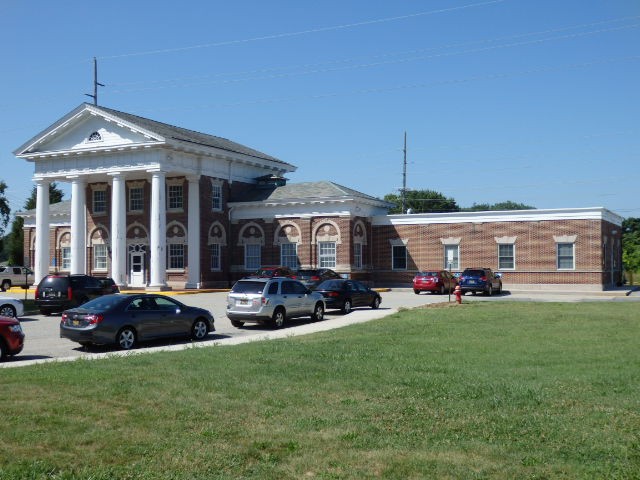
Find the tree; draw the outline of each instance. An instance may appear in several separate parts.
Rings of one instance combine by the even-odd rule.
[[[6,236],[7,240],[6,249],[8,253],[8,260],[10,264],[18,265],[22,265],[24,261],[24,233],[23,229],[24,223],[24,219],[20,217],[15,217],[12,226],[10,234]],[[63,200],[64,193],[58,188],[56,183],[54,182],[49,185],[49,198],[50,204],[58,203]],[[29,197],[26,201],[23,208],[25,210],[32,210],[36,208],[36,201],[37,193],[35,185]]]
[[[0,181],[0,238],[3,236],[4,230],[8,223],[10,218],[10,214],[11,210],[7,199],[5,193],[7,186],[4,181]]]
[[[634,274],[640,271],[640,218],[626,218],[622,224],[622,239],[623,245],[622,260],[624,268],[629,278],[628,279],[630,284],[634,283],[633,278]]]
[[[412,213],[441,212],[456,212],[461,210],[453,198],[449,198],[438,192],[430,190],[407,190],[405,193],[405,202],[406,208],[411,210]],[[400,195],[394,194],[388,194],[384,196],[384,200],[393,204],[396,206],[389,210],[389,214],[402,213],[402,199]]]
[[[474,203],[471,207],[463,209],[465,211],[489,211],[512,210],[521,210],[534,209],[535,207],[524,204],[511,201],[507,200],[508,201],[499,202],[494,204],[490,204],[484,203],[478,204]]]

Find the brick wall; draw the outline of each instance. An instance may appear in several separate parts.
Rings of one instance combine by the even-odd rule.
[[[607,284],[602,280],[605,269],[601,246],[603,231],[618,241],[621,232],[614,234],[615,226],[604,222],[593,220],[565,220],[557,221],[474,223],[388,226],[374,226],[373,231],[373,249],[374,279],[377,284],[408,284],[417,270],[437,269],[445,266],[444,247],[441,238],[460,238],[459,249],[459,271],[469,267],[488,267],[503,273],[504,284]],[[565,271],[557,268],[557,244],[554,237],[575,236],[575,269]],[[498,269],[498,246],[495,237],[515,237],[515,270]],[[392,248],[390,243],[394,240],[405,240],[407,248],[407,269],[403,271],[392,270]]]

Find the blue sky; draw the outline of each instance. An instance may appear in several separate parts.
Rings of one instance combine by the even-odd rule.
[[[407,188],[435,190],[455,199],[461,207],[510,200],[542,208],[604,206],[625,217],[640,217],[640,2],[636,0],[384,0],[181,1],[41,2],[3,0],[0,4],[0,44],[3,66],[0,78],[0,177],[10,186],[6,192],[13,211],[20,209],[32,189],[33,165],[13,156],[14,149],[83,102],[92,102],[93,56],[99,59],[100,105],[237,141],[298,166],[298,171],[288,176],[291,182],[329,180],[381,198],[402,188],[403,136],[407,132]]]

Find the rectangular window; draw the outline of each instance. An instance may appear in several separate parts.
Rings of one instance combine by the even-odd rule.
[[[459,270],[459,245],[444,245],[444,264],[443,268],[446,270]]]
[[[406,254],[406,250],[407,250],[405,245],[399,245],[401,246],[393,245],[392,248],[392,269],[397,270],[406,270],[407,266]]]
[[[71,266],[71,248],[69,247],[62,247],[61,250],[61,270],[65,271],[69,271]]]
[[[222,190],[221,185],[212,185],[212,210],[221,210],[222,208]]]
[[[93,265],[96,270],[107,270],[107,244],[97,244],[93,246],[93,254],[94,260]]]
[[[297,249],[297,243],[283,243],[281,246],[281,265],[286,266],[292,269],[296,270],[299,266],[298,262]]]
[[[168,250],[167,248],[168,256],[168,269],[184,269],[184,244],[168,244]]]
[[[318,242],[318,252],[319,268],[336,268],[336,242]]]
[[[354,243],[354,268],[357,269],[361,269],[362,267],[362,244],[360,243]]]
[[[515,269],[515,244],[498,244],[498,269]]]
[[[574,243],[557,243],[557,269],[575,269],[574,254]]]
[[[144,190],[142,187],[129,188],[129,211],[143,211]]]
[[[210,245],[211,259],[211,270],[216,271],[221,270],[221,253],[220,244],[215,243]]]
[[[183,209],[183,185],[168,185],[168,209]]]
[[[251,271],[259,269],[261,265],[261,246],[258,244],[245,244],[245,269]]]
[[[106,190],[98,190],[93,192],[93,213],[96,214],[106,213]]]

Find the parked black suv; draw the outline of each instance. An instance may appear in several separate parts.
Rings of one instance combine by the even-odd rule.
[[[47,315],[53,312],[61,312],[69,308],[75,307],[84,303],[92,299],[106,294],[117,293],[117,287],[112,279],[99,278],[87,275],[78,274],[70,275],[52,274],[45,277],[41,280],[36,289],[35,296],[35,302],[42,314]]]
[[[482,292],[486,295],[490,296],[494,293],[502,294],[502,283],[501,278],[497,275],[489,268],[466,268],[459,277],[459,284],[463,295],[468,292],[472,292],[474,295],[478,292]]]

